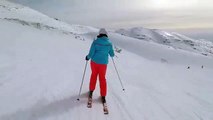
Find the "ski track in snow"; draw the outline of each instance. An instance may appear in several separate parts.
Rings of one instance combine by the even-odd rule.
[[[75,102],[77,97],[78,96],[74,96],[61,100],[52,102],[52,103],[46,105],[42,105],[43,100],[38,101],[38,103],[37,103],[30,108],[28,109],[23,110],[19,110],[14,113],[6,115],[0,116],[1,120],[37,120],[44,117],[52,116],[56,116],[61,114],[65,112],[69,112],[69,110],[74,109],[74,108],[85,104],[85,101]]]

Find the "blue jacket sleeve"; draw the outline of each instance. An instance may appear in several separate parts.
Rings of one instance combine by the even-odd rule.
[[[109,54],[111,57],[114,57],[115,53],[114,55],[114,51],[112,45],[110,45],[110,49]]]
[[[88,60],[89,59],[94,55],[95,51],[95,45],[94,40],[90,48],[89,54],[87,56]]]

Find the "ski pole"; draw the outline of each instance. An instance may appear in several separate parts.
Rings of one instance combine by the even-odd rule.
[[[80,96],[83,84],[85,75],[88,62],[87,60],[85,66],[84,70],[81,84],[79,92],[78,99],[77,98],[78,102],[80,100]]]
[[[123,90],[124,92],[125,90],[125,89],[122,82],[119,74],[116,66],[113,58],[112,57],[113,64],[117,74],[121,85]]]

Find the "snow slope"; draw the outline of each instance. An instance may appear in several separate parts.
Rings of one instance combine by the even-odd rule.
[[[104,115],[102,109],[99,97],[99,86],[94,94],[94,103],[93,108],[89,109],[86,106],[87,95],[90,70],[88,66],[80,100],[76,101],[82,77],[85,62],[84,58],[88,51],[93,38],[95,37],[97,29],[91,27],[70,25],[50,18],[29,8],[1,0],[0,3],[0,59],[0,120],[83,120],[87,119],[92,120],[101,120],[105,119],[114,120],[193,120],[213,120],[213,90],[212,86],[213,68],[212,57],[208,57],[181,50],[168,48],[168,46],[142,41],[132,38],[123,36],[116,33],[110,33],[110,37],[115,45],[122,49],[121,53],[116,53],[115,61],[124,84],[127,91],[123,92],[120,85],[115,71],[111,61],[109,64],[107,77],[108,85],[108,91],[107,100],[109,108],[109,115]],[[42,24],[42,28],[31,25],[33,23]],[[203,70],[200,66],[205,64]],[[19,21],[25,21],[24,25]],[[163,55],[164,60],[160,59]],[[187,68],[190,63],[190,69]],[[6,17],[13,20],[5,19]],[[56,29],[48,29],[52,27]]]
[[[183,35],[173,32],[168,32],[161,30],[156,29],[152,29],[142,28],[138,27],[138,28],[125,29],[121,29],[114,31],[119,34],[135,38],[146,41],[153,42],[165,45],[172,47],[176,49],[180,49],[197,53],[207,56],[212,56],[213,58],[213,44],[211,41],[199,40],[192,39]]]
[[[1,14],[0,18],[3,20],[19,23],[20,23],[23,25],[32,26],[41,29],[46,29],[59,30],[64,32],[68,34],[71,32],[71,33],[75,33],[77,34],[81,33],[85,33],[93,31],[97,31],[95,28],[78,25],[69,25],[65,23],[61,22],[56,18],[54,18],[54,19],[47,16],[29,8],[24,6],[11,3],[7,2],[4,1],[6,0],[1,0],[0,4]]]

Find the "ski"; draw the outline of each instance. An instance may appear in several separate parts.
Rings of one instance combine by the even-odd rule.
[[[88,99],[87,106],[88,108],[92,108],[92,98],[89,97]]]
[[[105,115],[109,114],[108,108],[106,103],[103,103],[103,111]]]

